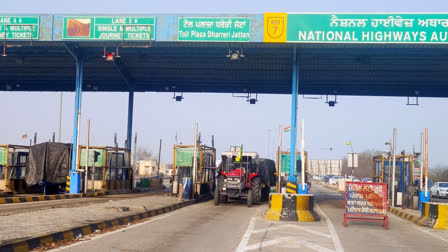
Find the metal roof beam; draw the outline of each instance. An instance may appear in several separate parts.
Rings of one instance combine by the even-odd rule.
[[[71,44],[63,43],[63,44],[66,49],[75,60],[77,63],[80,58],[81,56],[80,48],[73,44]]]
[[[133,91],[135,87],[134,81],[133,79],[123,64],[120,59],[117,59],[113,61],[113,63],[119,74],[122,79],[124,80],[128,87],[130,91]]]

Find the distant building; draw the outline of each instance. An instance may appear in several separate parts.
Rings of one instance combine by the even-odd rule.
[[[341,176],[342,170],[342,160],[310,160],[310,167],[309,171],[311,175],[330,175]]]
[[[172,174],[172,166],[171,164],[167,164],[161,163],[160,165],[160,169],[159,171],[158,159],[156,158],[150,158],[152,159],[145,160],[141,160],[137,161],[137,166],[138,172],[137,172],[139,176],[157,176],[158,174],[166,176],[171,176]]]
[[[138,175],[143,176],[155,176],[157,175],[158,165],[158,160],[155,158],[150,158],[152,159],[144,160],[139,160],[138,163]]]
[[[160,174],[163,174],[165,176],[172,176],[172,164],[167,164],[161,163],[160,168]]]

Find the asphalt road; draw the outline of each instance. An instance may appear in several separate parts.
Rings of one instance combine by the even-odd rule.
[[[350,222],[348,228],[342,225],[344,208],[343,195],[318,185],[314,185],[311,192],[315,194],[316,200],[315,208],[323,220],[318,222],[308,223],[270,221],[265,219],[264,214],[267,209],[267,205],[260,205],[248,208],[242,203],[235,202],[214,207],[213,202],[201,203],[150,219],[144,222],[111,232],[86,238],[87,240],[54,250],[55,251],[158,251],[219,251],[232,252],[255,251],[325,251],[330,252],[357,251],[448,251],[448,235],[447,231],[442,231],[419,227],[409,222],[389,214],[390,221],[388,230],[384,229],[380,223],[360,222]]]

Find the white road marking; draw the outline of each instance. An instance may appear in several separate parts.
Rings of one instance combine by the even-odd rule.
[[[275,245],[280,243],[287,242],[295,241],[296,239],[295,237],[289,236],[287,237],[285,237],[277,239],[272,240],[264,241],[260,243],[256,243],[246,247],[244,251],[258,249],[264,247]]]
[[[333,242],[334,247],[336,252],[343,252],[344,250],[341,243],[333,224],[330,219],[321,209],[317,203],[315,206],[316,209],[319,213],[325,220],[327,223],[328,227],[330,231],[331,238]]]
[[[296,243],[300,245],[303,245],[309,248],[319,252],[333,252],[335,251],[330,249],[317,245],[319,244],[315,244],[305,241],[301,240],[297,240]]]
[[[246,251],[247,245],[253,230],[255,225],[256,219],[256,218],[254,215],[251,219],[247,229],[244,234],[235,252],[242,252]]]
[[[291,225],[291,227],[297,229],[305,231],[309,233],[310,233],[324,237],[328,238],[332,238],[332,236],[328,234],[327,234],[317,231],[312,230],[308,227],[304,227],[295,225]]]
[[[108,232],[103,234],[96,235],[87,240],[74,243],[70,245],[50,250],[48,251],[55,252],[62,251],[71,248],[75,247],[94,240],[99,239],[115,234],[119,232],[123,232],[133,228],[139,227],[140,226],[151,222],[160,220],[173,215],[177,213],[181,212],[187,208],[183,208],[176,211],[174,211],[170,213],[164,214],[160,216],[152,218],[146,221],[133,225],[115,230],[115,231]],[[194,205],[189,208],[191,211],[191,208],[196,207],[199,205]]]
[[[327,238],[331,238],[331,235],[327,234],[317,231],[312,230],[309,228],[295,225],[291,225],[287,224],[289,225],[280,225],[276,227],[271,227],[259,229],[252,231],[252,234],[266,232],[277,230],[285,228],[293,228],[297,229],[320,236]]]

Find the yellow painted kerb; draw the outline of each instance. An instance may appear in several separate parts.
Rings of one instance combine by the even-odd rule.
[[[437,220],[434,225],[433,228],[438,229],[442,229],[444,230],[448,229],[448,205],[444,205],[440,204],[438,206],[438,216]]]
[[[280,221],[280,216],[282,209],[283,195],[271,195],[271,199],[270,208],[266,214],[266,218],[270,220]]]
[[[263,42],[285,43],[286,41],[287,25],[287,13],[265,13],[264,16],[264,25]]]

